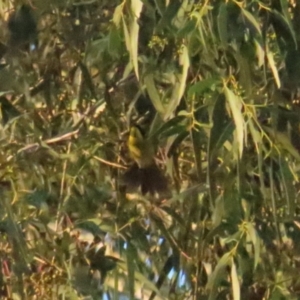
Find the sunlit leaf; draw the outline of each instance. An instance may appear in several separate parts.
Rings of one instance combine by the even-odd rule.
[[[135,279],[140,281],[141,282],[148,288],[152,291],[156,291],[155,292],[158,296],[162,297],[161,293],[160,292],[156,287],[154,283],[145,277],[142,273],[138,272],[135,272]],[[125,271],[127,270],[127,268],[126,264],[120,261],[118,261],[117,265]]]
[[[162,103],[161,98],[155,85],[154,79],[152,74],[147,74],[149,75],[145,76],[144,80],[146,87],[147,91],[152,102],[157,112],[161,114],[163,117],[165,110],[165,109]]]
[[[215,267],[213,272],[208,279],[208,284],[207,282],[206,288],[210,291],[209,296],[209,300],[211,300],[215,299],[220,282],[220,281],[225,279],[226,278],[226,274],[225,270],[230,264],[232,257],[231,253],[227,252],[220,259]]]
[[[233,295],[233,299],[236,300],[240,300],[240,283],[239,283],[237,271],[235,263],[233,258],[232,257],[231,264],[231,279]]]
[[[275,64],[274,58],[272,52],[268,51],[267,52],[267,56],[268,62],[273,74],[277,87],[279,88],[281,87],[281,83],[278,72],[277,68]]]
[[[256,269],[259,262],[260,256],[260,240],[254,227],[252,223],[248,222],[250,223],[247,223],[247,228],[250,239],[252,241],[254,249],[254,269]]]
[[[113,17],[113,21],[117,27],[118,26],[119,26],[122,19],[122,16],[124,4],[122,3],[116,7],[114,13]]]
[[[255,29],[256,30],[258,35],[261,36],[261,31],[260,26],[258,22],[250,12],[244,9],[241,9],[241,11],[244,16]]]
[[[138,49],[139,29],[139,25],[138,20],[140,16],[143,6],[143,2],[139,0],[131,0],[131,7],[132,15],[129,26],[130,44],[130,48],[129,50],[131,59],[137,78],[139,78],[138,57]]]
[[[232,91],[225,86],[224,87],[224,91],[227,102],[228,101],[233,118],[235,123],[235,127],[238,146],[239,148],[239,155],[242,156],[244,143],[244,120],[243,115],[241,111],[242,107],[242,100],[239,96],[235,95]]]
[[[168,119],[174,111],[179,104],[182,98],[185,91],[187,77],[190,64],[188,49],[185,45],[183,45],[181,51],[180,57],[179,58],[179,62],[182,67],[182,71],[180,75],[179,74],[179,79],[176,83],[173,90],[170,103],[169,103],[165,117],[165,119]]]
[[[265,52],[263,46],[257,39],[254,39],[254,43],[256,48],[256,56],[258,60],[258,67],[259,67],[263,66],[265,58]]]

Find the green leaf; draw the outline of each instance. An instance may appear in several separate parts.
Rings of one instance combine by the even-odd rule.
[[[262,140],[262,135],[260,131],[258,131],[254,123],[254,119],[253,118],[249,120],[248,125],[250,132],[251,135],[253,140],[257,147],[261,142]]]
[[[254,43],[256,50],[256,55],[258,62],[258,67],[262,67],[264,65],[265,59],[265,51],[263,46],[262,43],[260,43],[255,37],[254,39]]]
[[[136,249],[132,245],[130,242],[128,242],[127,247],[126,253],[127,255],[127,263],[128,281],[128,287],[129,291],[130,299],[134,299],[135,285],[135,259],[137,256],[138,258]]]
[[[224,87],[224,91],[227,102],[228,101],[230,108],[235,124],[236,133],[236,137],[239,149],[239,154],[241,158],[243,152],[244,134],[244,122],[243,115],[241,111],[243,103],[241,98],[233,93],[232,91],[225,86]]]
[[[214,228],[215,228],[221,224],[222,220],[224,217],[224,203],[223,194],[219,194],[215,201],[215,206],[213,210],[212,219],[212,224]]]
[[[115,54],[116,55],[120,54],[121,46],[121,37],[118,28],[115,26],[113,26],[110,31],[108,38],[108,50],[111,55]]]
[[[190,64],[188,49],[185,45],[183,45],[181,50],[181,54],[179,60],[179,62],[182,67],[182,72],[179,76],[179,80],[178,81],[175,85],[172,93],[171,100],[168,106],[164,119],[168,119],[174,111],[179,104],[184,94],[186,86],[186,81]]]
[[[169,4],[163,13],[163,15],[158,25],[158,27],[161,31],[164,27],[172,25],[171,24],[173,19],[177,14],[182,4],[182,2],[178,0],[173,0],[169,2]]]
[[[190,34],[193,33],[196,28],[197,24],[197,20],[195,18],[191,18],[193,19],[188,20],[184,26],[177,32],[178,38],[184,38]]]
[[[274,59],[273,54],[271,51],[267,51],[267,57],[269,65],[273,74],[273,78],[274,77],[278,90],[281,86],[281,84],[278,71],[276,66],[275,63]]]
[[[241,9],[241,11],[244,16],[253,26],[257,32],[257,33],[260,37],[262,35],[261,32],[260,26],[256,19],[255,19],[251,13],[244,9]]]
[[[239,82],[242,87],[245,91],[245,93],[247,96],[251,95],[252,89],[252,84],[251,67],[249,61],[251,61],[251,58],[247,57],[245,57],[238,52],[234,52],[234,55],[237,62],[240,70],[241,70],[239,73]]]
[[[202,134],[198,131],[193,128],[191,131],[191,137],[193,145],[193,151],[196,169],[197,171],[198,179],[202,178],[201,177],[202,170],[201,157],[201,143],[202,145],[201,138]]]
[[[178,133],[177,137],[174,139],[169,147],[167,154],[167,157],[171,157],[175,152],[184,140],[188,137],[189,133],[187,130],[182,130],[182,131]],[[177,131],[179,131],[178,129]]]
[[[151,100],[153,105],[158,113],[162,115],[160,116],[164,116],[165,110],[164,106],[163,105],[159,94],[156,88],[154,81],[153,74],[149,74],[145,76],[144,81],[149,96]]]
[[[182,122],[184,124],[184,122],[186,119],[186,117],[181,115],[179,116],[173,117],[173,118],[169,120],[161,126],[158,130],[154,132],[153,136],[158,136],[163,135],[161,136],[168,137],[175,133],[173,133],[173,128],[175,127],[177,128],[182,126]],[[172,133],[170,135],[170,129]]]
[[[282,185],[285,193],[285,197],[287,205],[287,211],[289,216],[294,216],[295,214],[295,195],[296,193],[294,183],[295,179],[292,173],[287,161],[284,157],[280,157],[279,164],[280,162],[280,170],[282,182]]]
[[[124,18],[122,18],[123,28],[125,39],[126,47],[130,54],[131,47],[131,43],[129,30],[126,23]]]
[[[231,266],[231,279],[233,295],[233,299],[236,300],[240,300],[240,283],[239,283],[237,271],[235,263],[233,258],[232,257]]]
[[[272,13],[276,15],[280,19],[283,24],[285,24],[289,31],[293,40],[293,45],[290,46],[294,46],[292,47],[297,48],[297,38],[291,18],[291,13],[289,12],[289,8],[288,1],[284,0],[280,0],[283,16],[278,12],[276,10],[272,10]]]
[[[227,25],[228,27],[227,20],[228,16],[227,11],[227,3],[221,3],[220,8],[219,6],[219,11],[217,19],[218,29],[219,37],[221,41],[223,47],[227,47],[228,43],[228,38]]]
[[[264,126],[263,129],[268,133],[270,137],[274,140],[284,149],[290,153],[293,157],[299,161],[300,161],[300,155],[296,149],[294,147],[291,142],[289,138],[286,133],[276,131],[266,126]]]
[[[227,119],[226,110],[225,104],[226,104],[224,95],[219,95],[215,103],[212,114],[212,118],[213,126],[210,133],[209,140],[209,150],[210,160],[214,155],[216,151],[221,148],[226,140],[230,139],[234,130],[234,125],[232,121]]]
[[[260,240],[256,231],[252,223],[248,222],[247,225],[247,230],[249,237],[252,242],[254,249],[254,268],[255,270],[257,266],[260,258]]]
[[[119,27],[123,14],[123,11],[124,3],[122,3],[116,7],[113,15],[113,21],[116,26]]]
[[[226,252],[221,258],[218,262],[212,274],[209,276],[208,281],[206,287],[210,292],[209,296],[209,300],[213,300],[216,299],[217,292],[221,281],[226,279],[227,274],[226,273],[226,269],[228,265],[229,267],[232,258],[232,254],[230,252]]]
[[[148,288],[152,291],[153,291],[159,296],[163,298],[160,292],[157,288],[153,282],[148,279],[141,273],[137,271],[135,273],[135,279],[139,281],[145,285]],[[126,272],[127,272],[127,266],[124,262],[120,261],[117,261],[117,265],[123,270]]]
[[[212,89],[213,86],[219,84],[220,82],[218,79],[214,78],[208,78],[206,79],[205,79],[196,83],[189,87],[188,91],[188,95],[191,96],[194,94],[197,95],[201,95],[208,91]]]
[[[131,11],[133,16],[132,17],[129,25],[130,41],[130,52],[129,50],[131,60],[134,68],[135,73],[137,78],[139,78],[138,57],[138,48],[139,28],[138,19],[139,19],[143,6],[143,2],[139,0],[131,0]]]

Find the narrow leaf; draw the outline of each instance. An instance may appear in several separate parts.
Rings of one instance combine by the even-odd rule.
[[[226,48],[228,41],[227,22],[227,16],[228,18],[227,9],[227,5],[226,3],[222,3],[219,8],[219,13],[217,19],[218,29],[219,37],[224,48],[225,46]]]
[[[260,240],[254,227],[252,223],[249,222],[247,225],[248,232],[250,239],[252,242],[254,249],[254,268],[255,270],[257,266],[259,261],[260,255]]]
[[[249,21],[252,26],[253,24],[253,26],[259,35],[260,37],[261,35],[261,30],[258,22],[251,13],[244,9],[241,9],[241,11],[245,18]]]
[[[240,286],[238,278],[236,266],[234,262],[234,260],[232,257],[231,272],[231,279],[233,295],[233,299],[236,300],[240,300]]]
[[[113,15],[113,20],[114,24],[118,27],[120,24],[122,17],[124,4],[122,3],[116,7]]]
[[[181,99],[183,96],[185,91],[186,85],[186,81],[190,64],[189,53],[188,54],[188,49],[185,45],[182,47],[181,54],[179,60],[180,64],[182,67],[182,72],[180,76],[179,74],[179,80],[175,85],[172,95],[171,100],[166,113],[165,118],[166,120],[171,115],[179,104]]]
[[[287,0],[280,0],[281,5],[282,9],[282,10],[284,17],[282,17],[282,21],[285,22],[286,22],[288,28],[293,39],[294,45],[292,46],[297,47],[297,42],[296,33],[295,33],[293,25],[291,19],[291,14],[289,11],[289,5]],[[274,12],[276,12],[275,10]]]
[[[135,249],[129,241],[127,249],[127,262],[128,280],[128,286],[130,297],[130,299],[134,299],[134,295],[135,287],[134,289],[135,283],[135,258],[137,254]]]
[[[158,113],[162,115],[164,115],[165,110],[163,105],[159,94],[156,88],[153,77],[153,74],[148,74],[144,79],[144,83],[145,83],[148,94],[151,100],[153,105]]]
[[[239,148],[239,154],[241,158],[243,151],[244,131],[244,121],[243,116],[241,111],[242,105],[242,100],[239,96],[235,95],[232,91],[225,86],[224,87],[224,91],[227,102],[228,101],[231,111],[235,123],[236,129],[236,136]]]
[[[218,79],[214,78],[208,78],[191,85],[188,91],[189,96],[193,95],[193,94],[197,95],[201,95],[205,92],[211,89],[213,85],[218,84],[220,81]]]
[[[138,63],[138,48],[139,28],[138,20],[139,18],[142,10],[143,4],[143,2],[139,0],[131,0],[131,9],[133,16],[130,22],[129,30],[130,34],[130,55],[131,59],[137,78],[139,78]]]
[[[296,194],[294,184],[295,179],[286,160],[282,157],[280,157],[280,170],[282,181],[282,185],[284,189],[287,206],[288,210],[288,214],[293,217],[295,213],[295,202]]]
[[[273,58],[273,53],[269,51],[267,53],[267,57],[269,65],[273,74],[278,90],[281,86],[281,84],[277,68],[275,64],[274,57]]]
[[[221,280],[226,278],[226,271],[225,273],[226,268],[230,263],[231,258],[232,256],[230,252],[226,252],[222,257],[217,264],[213,272],[208,279],[208,282],[206,288],[211,291],[210,292],[209,299],[210,300],[216,299],[217,291]]]
[[[300,161],[300,154],[292,144],[289,138],[286,133],[275,131],[267,126],[263,126],[264,130],[268,133],[270,137],[278,143],[281,147],[287,151],[295,158],[299,161]]]

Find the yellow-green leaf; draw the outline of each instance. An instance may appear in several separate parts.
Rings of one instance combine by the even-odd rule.
[[[173,91],[170,103],[168,107],[167,112],[165,118],[166,119],[171,115],[179,104],[182,97],[185,91],[186,85],[186,81],[190,64],[189,54],[188,52],[188,48],[184,45],[181,50],[181,54],[179,58],[179,62],[182,67],[182,72],[179,76],[179,79],[174,88]]]
[[[243,116],[241,111],[242,107],[242,99],[225,86],[224,87],[224,91],[227,102],[228,101],[233,118],[235,123],[236,129],[236,136],[238,144],[240,157],[241,157],[243,152],[244,134],[244,121]]]
[[[213,272],[208,279],[208,281],[206,287],[210,291],[209,300],[211,300],[215,299],[219,285],[220,281],[226,278],[226,271],[225,273],[226,268],[230,263],[231,258],[232,256],[230,252],[226,252],[218,262]]]
[[[278,88],[282,87],[281,86],[281,84],[277,68],[275,64],[274,57],[273,58],[273,53],[269,51],[267,53],[267,57],[269,65],[273,74],[277,87]]]
[[[260,255],[260,241],[258,237],[257,233],[252,223],[249,222],[247,225],[248,233],[249,237],[252,242],[254,249],[254,268],[255,270],[259,261]]]
[[[153,78],[153,74],[148,74],[144,79],[144,83],[145,83],[148,94],[157,112],[162,115],[164,114],[165,110],[163,105],[159,94],[156,88],[155,83]]]
[[[139,78],[138,63],[138,47],[139,27],[138,20],[140,16],[142,10],[143,4],[143,2],[139,0],[131,0],[131,11],[133,16],[132,16],[129,28],[130,28],[130,55],[137,78]]]
[[[264,126],[264,130],[268,133],[270,137],[278,143],[281,147],[287,151],[295,158],[299,161],[300,161],[300,156],[298,152],[292,144],[287,134],[286,134],[282,132],[275,131],[271,128]]]
[[[233,299],[236,300],[240,300],[240,286],[239,282],[238,277],[236,266],[234,262],[234,260],[232,257],[231,270],[231,280],[233,295]]]

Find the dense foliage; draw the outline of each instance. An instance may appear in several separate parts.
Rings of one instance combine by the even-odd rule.
[[[0,298],[6,299],[298,299],[300,293],[299,268],[299,232],[300,113],[297,95],[300,84],[300,2],[283,0],[255,1],[130,0],[76,1],[17,0],[1,2],[0,63],[0,100],[1,108],[0,145],[0,265]],[[122,175],[131,163],[126,144],[129,127],[138,123],[158,144],[157,163],[167,176],[172,195],[165,198],[126,191],[122,183]]]

